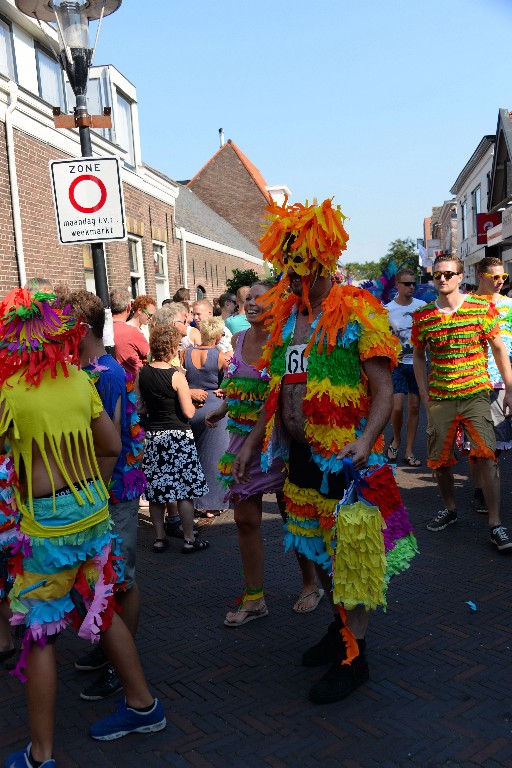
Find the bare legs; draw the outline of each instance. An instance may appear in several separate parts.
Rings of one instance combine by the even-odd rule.
[[[501,524],[500,517],[500,482],[497,462],[492,459],[480,457],[476,459],[473,477],[478,478],[486,502],[489,515],[489,525],[493,527]],[[436,477],[443,501],[447,510],[456,510],[456,504],[454,494],[454,482],[452,469],[449,467],[440,467],[435,470]]]
[[[0,652],[8,652],[14,648],[14,644],[9,621],[11,614],[9,606],[6,602],[0,602]]]
[[[181,522],[183,530],[184,538],[190,541],[194,541],[194,507],[192,501],[188,500],[178,500],[177,505],[177,509]],[[154,529],[155,535],[155,539],[160,540],[165,539],[164,520],[165,504],[149,501],[149,513]]]
[[[413,446],[418,427],[420,401],[418,396],[413,394],[408,394],[407,398],[408,402],[407,424],[406,437],[406,446],[404,456],[409,457],[414,455]],[[398,449],[400,445],[403,422],[403,415],[405,403],[405,395],[401,393],[396,393],[393,397],[393,408],[391,416],[391,422],[393,433],[393,437],[391,443],[392,447]]]
[[[234,508],[234,518],[237,526],[239,546],[243,567],[246,589],[250,592],[262,591],[264,574],[264,548],[261,533],[262,507],[262,495],[256,495],[248,498],[236,504]],[[303,585],[301,595],[307,595],[317,589],[317,581],[315,567],[313,563],[302,556],[297,555],[297,559],[301,573]],[[241,611],[228,613],[226,618],[231,625],[242,622],[245,617],[243,610],[257,610],[263,606],[265,602],[263,596],[255,600],[244,600],[241,606]],[[286,521],[286,509],[282,493],[276,495],[278,504],[283,521]],[[300,603],[303,610],[307,609],[315,600],[314,595]]]
[[[366,633],[369,621],[369,616],[368,612],[364,606],[358,606],[351,610],[346,610],[347,624],[350,630],[356,639],[361,640],[365,638]],[[322,568],[317,565],[317,570],[318,576],[324,588],[329,600],[334,616],[339,616],[337,608],[334,604],[332,598],[332,577]]]

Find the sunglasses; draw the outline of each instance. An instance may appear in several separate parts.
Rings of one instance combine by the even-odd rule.
[[[434,271],[432,274],[433,279],[438,280],[440,280],[442,276],[443,277],[447,280],[449,280],[456,275],[462,274],[460,272],[446,271]]]
[[[494,282],[497,282],[501,280],[505,282],[509,281],[509,277],[508,273],[503,273],[493,274],[484,272],[480,273],[480,274],[487,277],[492,278]]]
[[[146,309],[142,309],[143,313],[145,314],[150,318],[154,317],[153,316],[153,313],[150,312]]]
[[[401,281],[400,285],[401,284],[408,287],[416,286],[416,281]]]

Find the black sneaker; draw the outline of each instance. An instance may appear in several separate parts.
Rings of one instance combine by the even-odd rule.
[[[472,507],[475,512],[479,514],[488,514],[487,506],[481,490],[479,491],[481,492],[475,491],[472,501]]]
[[[80,698],[91,701],[104,699],[116,694],[122,690],[122,685],[113,667],[109,665],[100,676],[97,680],[83,690],[80,694]]]
[[[499,526],[495,526],[490,529],[490,541],[497,546],[498,550],[504,550],[512,548],[512,542],[509,537],[506,528],[501,525]]]
[[[339,661],[335,662],[321,679],[310,689],[309,697],[312,702],[320,704],[334,703],[340,701],[346,697],[369,679],[369,674],[368,665],[364,656],[359,655],[349,664],[342,665]]]
[[[436,532],[445,529],[449,525],[455,523],[457,520],[457,513],[455,509],[451,511],[447,509],[442,509],[437,514],[426,526],[427,530]]]
[[[93,671],[101,669],[110,663],[108,658],[100,646],[97,646],[87,654],[76,661],[74,665],[76,670],[83,671]]]
[[[337,660],[341,661],[345,656],[345,647],[343,639],[341,635],[341,621],[334,620],[329,626],[327,632],[317,644],[306,651],[302,657],[302,665],[309,667],[316,667],[331,663]]]

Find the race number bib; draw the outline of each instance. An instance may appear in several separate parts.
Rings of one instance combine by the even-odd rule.
[[[302,344],[300,345],[290,345],[287,350],[285,365],[285,375],[306,374],[308,367],[308,360],[305,354],[306,344]]]

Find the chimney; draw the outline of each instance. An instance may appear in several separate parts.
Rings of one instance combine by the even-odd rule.
[[[225,142],[224,136],[224,132],[223,128],[219,128],[218,132],[219,132],[220,147],[222,148],[224,146]]]

